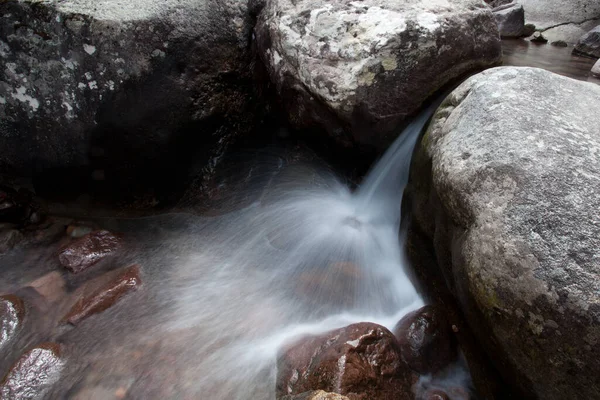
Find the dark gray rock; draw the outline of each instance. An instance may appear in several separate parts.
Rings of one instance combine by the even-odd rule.
[[[558,47],[568,47],[568,43],[562,40],[559,40],[551,42],[551,45]]]
[[[396,136],[398,124],[417,111],[426,99],[451,80],[467,72],[498,64],[501,57],[499,34],[491,10],[479,0],[457,0],[440,4],[423,0],[408,2],[391,2],[383,0],[369,0],[360,2],[313,0],[270,0],[266,5],[257,23],[256,32],[259,51],[293,126],[297,128],[324,128],[340,143],[347,146],[358,144],[383,148]]]
[[[534,32],[534,33],[530,39],[530,41],[535,43],[546,44],[548,41],[548,39],[544,36],[542,32],[536,31],[538,32]]]
[[[0,1],[0,136],[0,172],[30,175],[54,169],[69,169],[90,179],[101,177],[105,181],[130,190],[142,184],[154,184],[165,170],[175,176],[178,166],[186,166],[194,156],[206,162],[215,160],[235,137],[252,127],[250,68],[251,58],[249,48],[252,20],[244,1],[140,0],[114,3],[106,1],[80,0],[52,1],[51,0]]]
[[[594,76],[599,77],[600,77],[600,58],[594,65],[591,70],[591,72]]]
[[[532,24],[525,24],[523,29],[522,36],[527,37],[528,37],[534,34],[536,30],[536,26]]]
[[[448,97],[436,113],[415,154],[407,196],[413,206],[413,231],[421,232],[435,250],[435,258],[448,286],[461,305],[471,328],[505,378],[528,397],[545,399],[600,398],[600,381],[596,378],[600,365],[600,252],[600,157],[600,115],[581,111],[600,107],[600,86],[574,80],[539,69],[507,67],[490,69],[467,80]]]
[[[348,397],[335,393],[329,393],[322,390],[318,390],[316,391],[311,391],[296,395],[287,395],[279,398],[279,400],[349,400]]]
[[[576,53],[590,56],[600,58],[600,24],[582,37],[574,48],[574,52]]]
[[[493,9],[493,13],[497,23],[501,37],[506,38],[515,38],[523,36],[525,21],[525,15],[523,7],[521,4],[511,3],[506,5],[500,6]]]

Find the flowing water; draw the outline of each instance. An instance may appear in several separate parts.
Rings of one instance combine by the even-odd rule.
[[[73,327],[67,326],[56,328],[56,321],[69,309],[59,301],[37,318],[36,327],[29,327],[2,367],[6,368],[24,349],[43,341],[57,341],[66,347],[67,361],[62,377],[49,394],[50,398],[110,398],[126,392],[128,398],[274,399],[277,351],[282,344],[302,335],[321,332],[363,321],[377,322],[391,328],[405,313],[422,305],[422,300],[408,277],[400,233],[400,207],[414,145],[419,134],[434,109],[433,104],[414,120],[354,193],[327,168],[309,163],[298,163],[276,173],[263,170],[252,186],[244,188],[258,198],[243,208],[215,217],[198,217],[185,214],[174,214],[142,219],[104,220],[99,224],[125,235],[126,247],[79,277],[63,273],[55,258],[56,247],[15,251],[2,259],[4,279],[0,285],[0,292],[14,292],[44,272],[61,271],[66,297],[85,280],[108,270],[136,263],[142,265],[143,287],[112,308]]]

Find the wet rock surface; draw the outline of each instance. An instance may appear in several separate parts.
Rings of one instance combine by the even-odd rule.
[[[348,397],[335,393],[330,393],[320,390],[314,391],[302,393],[297,395],[291,395],[280,397],[279,400],[349,400]]]
[[[383,399],[388,398],[409,399],[413,397],[411,390],[413,375],[402,360],[398,343],[392,333],[384,327],[369,323],[359,323],[318,336],[304,338],[282,350],[278,358],[277,396],[294,395],[316,389],[343,394],[351,400]]]
[[[439,308],[429,305],[408,314],[391,330],[398,339],[403,360],[414,370],[422,374],[435,373],[454,362],[457,357],[457,346],[454,339],[451,325],[447,321]]]
[[[139,265],[133,265],[113,275],[108,282],[103,284],[98,288],[92,290],[91,293],[87,293],[87,288],[84,288],[84,295],[78,299],[69,312],[64,316],[63,321],[75,325],[92,315],[100,313],[111,307],[125,296],[130,293],[137,290],[142,283],[140,269]]]
[[[581,38],[575,47],[574,52],[581,54],[598,58],[600,58],[600,25],[599,25],[593,29],[583,36]]]
[[[34,399],[39,399],[43,398],[52,385],[60,379],[60,375],[64,365],[64,361],[62,357],[60,345],[53,343],[43,343],[26,352],[11,368],[0,384],[0,397],[4,399],[13,399],[17,400]]]
[[[407,195],[413,204],[414,228],[424,235],[435,250],[435,258],[450,290],[459,302],[476,337],[510,385],[521,390],[524,396],[551,399],[600,397],[600,388],[595,372],[599,369],[598,339],[599,265],[597,249],[600,235],[596,221],[600,220],[598,199],[600,168],[595,152],[600,146],[600,118],[580,111],[600,104],[600,87],[592,83],[580,82],[538,69],[506,67],[488,70],[469,79],[453,92],[436,113],[415,154]]]
[[[524,32],[525,16],[524,10],[522,5],[517,3],[511,3],[511,4],[500,6],[493,9],[493,13],[497,23],[501,37],[506,38],[515,38],[523,36]]]
[[[77,274],[87,269],[115,251],[121,246],[121,239],[106,230],[99,230],[86,235],[72,242],[61,249],[59,253],[59,259],[61,264],[71,272]]]
[[[26,310],[24,302],[19,297],[12,295],[4,295],[0,297],[0,350],[9,343],[21,327]]]
[[[426,99],[447,83],[467,72],[498,64],[502,58],[497,27],[490,9],[480,1],[468,0],[445,2],[444,6],[426,1],[417,1],[409,3],[374,0],[359,2],[310,0],[294,1],[267,1],[259,17],[256,29],[257,44],[264,63],[294,127],[324,129],[339,143],[348,146],[354,145],[384,147],[396,136],[398,124],[417,111]]]

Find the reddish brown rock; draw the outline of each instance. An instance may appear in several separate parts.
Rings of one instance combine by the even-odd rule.
[[[21,326],[25,313],[25,306],[23,302],[19,297],[12,295],[7,295],[3,296],[0,296],[0,348],[2,348],[5,344],[9,342]]]
[[[314,390],[321,390],[338,393],[346,396],[351,400],[391,399],[400,400],[414,398],[411,389],[413,374],[402,360],[398,343],[392,333],[384,327],[370,323],[358,323],[318,336],[304,338],[282,351],[278,358],[277,393],[278,398],[288,395],[294,395]]]
[[[25,287],[30,287],[34,289],[49,302],[54,302],[62,298],[66,295],[65,287],[66,283],[61,272],[57,271],[52,271],[28,283]]]
[[[61,372],[64,366],[64,362],[62,359],[60,346],[55,343],[43,343],[23,354],[15,364],[11,368],[0,384],[0,399],[6,399],[19,400],[43,398],[45,394],[55,382],[59,380]]]
[[[120,246],[120,239],[116,236],[109,232],[104,230],[100,230],[88,234],[70,243],[61,249],[59,255],[59,259],[61,264],[72,272],[77,273],[85,270],[113,252]]]
[[[109,281],[90,293],[82,296],[65,316],[63,321],[74,325],[87,318],[92,315],[100,313],[112,306],[127,294],[136,290],[142,284],[139,265],[133,265],[125,269]]]
[[[422,374],[426,374],[436,372],[445,367],[455,360],[457,356],[457,348],[451,326],[438,308],[429,305],[406,315],[394,328],[393,331],[397,338],[401,348],[403,360],[414,370]]]
[[[290,395],[282,397],[278,400],[349,400],[348,397],[335,393],[330,393],[320,390],[316,391],[312,391],[303,393],[296,395]]]

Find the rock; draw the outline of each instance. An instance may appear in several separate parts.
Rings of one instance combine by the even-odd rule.
[[[523,5],[525,12],[525,18],[526,22],[536,25],[537,29],[543,31],[546,36],[551,40],[564,40],[570,43],[575,43],[578,39],[582,35],[594,26],[600,24],[600,3],[596,0],[580,0],[576,1],[552,0],[519,0],[519,3]],[[589,26],[590,22],[595,25]]]
[[[600,115],[580,112],[600,107],[600,87],[595,84],[573,80],[540,69],[507,67],[491,69],[469,79],[453,92],[438,110],[415,153],[406,198],[413,206],[413,232],[421,232],[435,250],[435,258],[448,286],[458,301],[476,337],[511,387],[519,389],[523,398],[563,399],[568,398],[600,398],[600,385],[596,371],[600,370],[599,336],[600,310],[600,227],[597,223],[600,219],[600,161],[594,149],[600,148]]]
[[[425,100],[450,81],[470,71],[485,68],[500,63],[501,49],[497,27],[490,9],[480,1],[464,0],[440,3],[421,0],[409,2],[392,2],[381,0],[369,0],[360,2],[313,0],[268,1],[257,22],[256,33],[258,49],[293,127],[301,129],[325,129],[340,144],[347,146],[357,145],[382,149],[396,137],[398,126],[419,110]]]
[[[66,283],[62,273],[58,271],[53,271],[29,283],[24,287],[30,287],[34,289],[49,302],[55,302],[65,297],[66,293],[65,287]]]
[[[593,66],[591,70],[592,75],[597,76],[595,77],[600,77],[600,58]]]
[[[568,43],[562,40],[557,40],[559,41],[555,41],[551,42],[551,45],[558,47],[568,47]]]
[[[457,357],[457,349],[450,324],[446,320],[439,309],[434,306],[429,305],[406,315],[394,328],[393,333],[397,337],[401,350],[402,358],[412,369],[421,374],[435,373],[452,363]]]
[[[94,187],[118,187],[111,194],[134,190],[139,187],[168,185],[177,174],[172,170],[176,164],[186,169],[192,161],[207,162],[220,155],[235,138],[249,131],[253,125],[253,111],[256,106],[252,81],[250,44],[253,21],[245,1],[229,0],[134,0],[119,4],[109,0],[67,0],[58,2],[26,0],[0,2],[0,135],[4,138],[0,144],[0,171],[21,176],[51,176],[52,171],[61,171],[52,181],[57,184],[65,180],[65,173],[79,181],[92,182],[94,171],[104,171],[105,181]]]
[[[304,338],[284,349],[278,357],[277,394],[278,398],[288,395],[294,395],[317,389],[347,395],[350,400],[395,398],[399,400],[412,398],[411,385],[411,372],[401,359],[400,348],[393,334],[382,326],[370,323],[359,323],[318,336]]]
[[[580,54],[600,58],[600,24],[582,37],[574,48],[574,52]]]
[[[75,325],[92,315],[100,313],[112,306],[120,300],[126,295],[137,290],[142,283],[141,278],[139,265],[134,265],[125,269],[104,285],[94,291],[79,298],[75,304],[62,320],[66,322]]]
[[[424,400],[451,400],[447,393],[443,391],[438,389],[434,389],[429,391],[424,394],[423,399]]]
[[[73,273],[80,273],[98,262],[119,248],[121,240],[116,236],[109,232],[104,230],[99,230],[91,233],[83,237],[72,242],[61,249],[59,255],[60,264]]]
[[[20,231],[13,229],[10,230],[0,231],[0,254],[4,254],[8,252],[24,240],[24,236]]]
[[[37,224],[43,221],[47,213],[45,204],[30,191],[24,188],[19,189],[18,191],[11,187],[4,185],[0,185],[0,222],[6,222],[24,226],[30,224]]]
[[[279,398],[279,400],[349,400],[349,398],[345,396],[335,393],[328,393],[321,390],[311,391],[296,395],[290,395],[284,396]]]
[[[544,44],[548,42],[548,39],[544,37],[544,36],[541,32],[537,31],[532,36],[530,40],[531,42]]]
[[[43,343],[25,353],[19,359],[11,368],[0,384],[0,398],[5,399],[19,400],[32,399],[41,399],[45,397],[45,393],[60,379],[61,372],[64,367],[64,362],[62,358],[60,346],[55,343]]]
[[[513,2],[513,0],[486,0],[484,1],[490,5],[490,7],[494,8],[509,4]]]
[[[506,38],[517,38],[523,36],[525,20],[525,16],[523,7],[521,4],[513,3],[493,8],[493,13],[497,23],[501,37]]]
[[[535,33],[536,29],[536,26],[532,24],[525,24],[523,28],[522,36],[527,37],[531,36]]]
[[[80,238],[92,232],[93,228],[87,226],[69,225],[66,230],[67,235],[68,235],[73,238]]]
[[[0,349],[2,349],[14,336],[21,326],[26,311],[24,303],[19,297],[12,295],[0,296]]]

